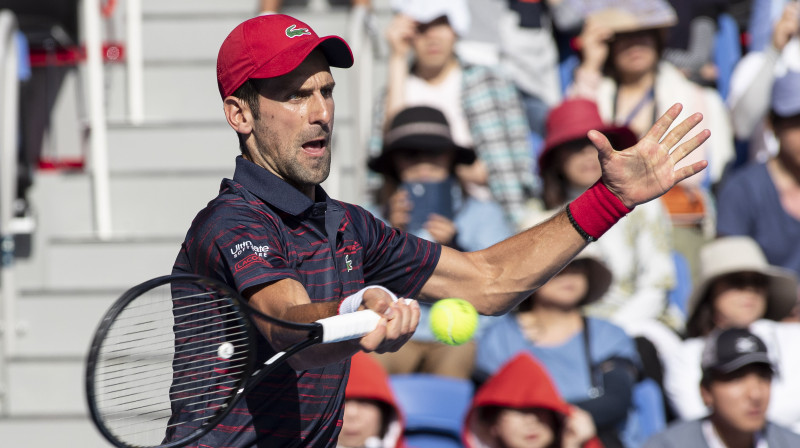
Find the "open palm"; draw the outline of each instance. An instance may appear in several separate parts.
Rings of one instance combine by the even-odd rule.
[[[666,133],[683,108],[680,104],[675,104],[663,115],[657,121],[637,144],[629,148],[613,148],[607,138],[601,133],[594,130],[589,132],[588,136],[598,150],[598,155],[602,169],[602,180],[611,192],[615,194],[629,208],[656,198],[662,195],[679,182],[693,175],[707,167],[708,163],[704,160],[676,170],[676,164],[708,139],[711,131],[704,129],[682,144],[677,145],[694,127],[702,121],[702,114],[695,113]]]

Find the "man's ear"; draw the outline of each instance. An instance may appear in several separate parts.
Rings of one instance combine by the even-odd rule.
[[[701,384],[699,388],[700,389],[701,397],[703,402],[707,408],[711,409],[713,405],[713,397],[710,390],[709,391],[710,384]]]
[[[254,120],[250,109],[246,102],[239,98],[234,96],[229,96],[224,99],[223,107],[227,122],[237,133],[241,134],[248,135],[252,132]]]

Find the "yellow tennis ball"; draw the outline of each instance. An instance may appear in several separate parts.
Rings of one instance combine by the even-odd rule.
[[[454,298],[448,298],[439,300],[433,304],[430,310],[430,327],[435,337],[440,341],[449,345],[460,345],[470,340],[474,334],[478,324],[478,314],[475,308],[468,302],[462,299]]]

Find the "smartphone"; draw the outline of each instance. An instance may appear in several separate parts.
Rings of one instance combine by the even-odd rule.
[[[409,199],[412,204],[411,215],[408,230],[412,233],[423,228],[424,223],[427,222],[431,213],[435,213],[452,220],[454,215],[452,190],[453,186],[452,180],[448,180],[441,182],[413,182],[403,183],[400,187],[408,192]]]

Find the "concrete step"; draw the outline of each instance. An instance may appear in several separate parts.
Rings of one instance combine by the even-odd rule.
[[[108,448],[113,446],[105,440],[95,428],[88,417],[65,417],[54,415],[38,415],[40,416],[5,418],[0,419],[0,433],[2,437],[3,445],[12,448],[41,448],[62,446],[67,447],[96,448]]]
[[[12,355],[12,362],[43,360],[43,359],[58,360],[65,362],[81,362],[87,355],[93,334],[100,322],[102,317],[110,306],[124,291],[123,289],[98,290],[94,285],[88,284],[83,289],[53,292],[32,290],[26,291],[17,298],[15,322],[17,329],[14,351]]]
[[[84,388],[85,364],[84,359],[77,359],[65,361],[58,360],[39,359],[35,360],[13,361],[6,367],[8,387],[5,414],[10,417],[33,417],[47,415],[56,415],[70,417],[80,417],[88,415]],[[5,434],[3,434],[3,446],[12,446],[6,444]]]
[[[147,171],[153,173],[176,172],[220,172],[232,170],[234,158],[240,153],[235,132],[226,123],[220,111],[219,119],[206,122],[198,121],[166,122],[150,122],[141,126],[111,123],[108,130],[109,164],[110,171],[115,174]]]
[[[150,278],[171,273],[172,265],[179,250],[182,237],[170,238],[118,239],[103,242],[89,239],[61,240],[51,239],[47,248],[36,247],[33,251],[43,251],[43,255],[27,260],[19,260],[15,266],[17,287],[22,291],[105,290],[123,290]]]
[[[232,176],[234,164],[232,155],[226,166],[216,170],[198,171],[174,171],[122,173],[110,177],[111,214],[112,228],[115,234],[122,237],[142,237],[150,235],[158,237],[183,235],[197,212],[201,209],[217,194],[221,179]],[[38,175],[32,200],[39,232],[54,238],[86,238],[93,234],[93,220],[92,185],[90,174],[85,172],[70,174],[55,172],[45,172]]]

